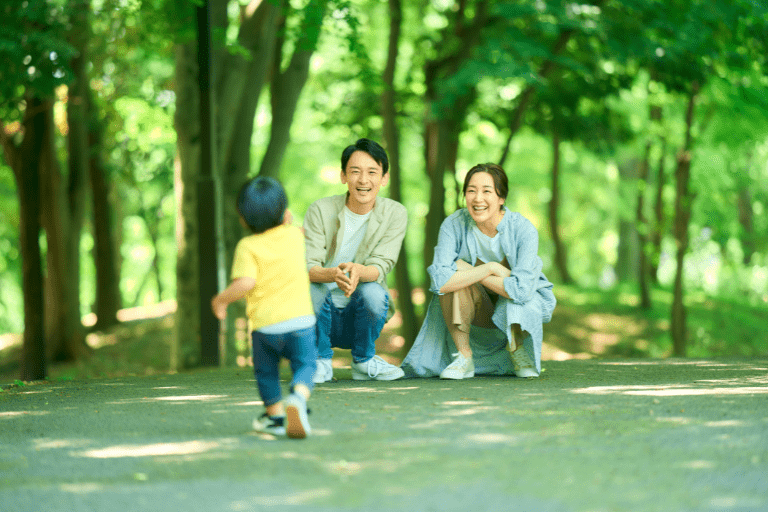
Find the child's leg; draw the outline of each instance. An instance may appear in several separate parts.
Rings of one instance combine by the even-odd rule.
[[[311,393],[316,366],[317,354],[314,328],[309,328],[287,333],[284,354],[290,361],[293,374],[291,395],[285,400],[286,416],[286,434],[291,438],[303,439],[310,434],[311,428],[308,420],[306,403]]]
[[[264,403],[266,411],[269,416],[284,416],[279,377],[279,366],[280,356],[277,350],[283,343],[282,335],[268,335],[254,331],[252,336],[254,371],[260,395]]]
[[[295,331],[286,335],[287,339],[286,342],[284,356],[289,359],[293,375],[291,387],[293,392],[301,394],[305,399],[309,397],[314,386],[313,377],[317,366],[317,351],[315,339],[316,334],[315,327]]]

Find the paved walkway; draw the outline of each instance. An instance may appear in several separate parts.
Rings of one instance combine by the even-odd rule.
[[[42,383],[0,391],[0,511],[31,511],[371,511],[703,511],[768,511],[768,359],[756,360],[571,361],[546,363],[542,378],[532,380],[492,377],[453,381],[419,379],[390,382],[352,382],[349,369],[336,370],[338,381],[318,386],[311,401],[314,435],[303,442],[257,435],[248,429],[261,410],[250,370],[214,370],[150,377]]]

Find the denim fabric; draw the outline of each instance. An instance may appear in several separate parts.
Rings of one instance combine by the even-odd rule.
[[[266,334],[256,331],[252,332],[254,371],[260,395],[266,407],[280,401],[282,393],[279,378],[279,366],[280,358],[284,357],[289,360],[293,376],[291,383],[291,391],[295,384],[301,383],[312,390],[314,385],[313,378],[316,368],[317,353],[315,339],[317,329],[313,326],[295,331],[279,334]]]
[[[333,304],[328,289],[323,283],[312,283],[311,290],[313,304],[317,318],[316,328],[318,357],[324,359],[330,359],[333,355],[332,347],[351,349],[353,361],[358,363],[367,361],[375,355],[375,342],[386,322],[389,303],[389,295],[385,288],[375,282],[359,283],[355,292],[351,295],[349,304],[344,309],[336,308]]]

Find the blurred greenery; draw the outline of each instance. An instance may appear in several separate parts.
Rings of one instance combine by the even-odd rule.
[[[512,142],[505,166],[511,182],[507,206],[527,216],[540,231],[540,251],[548,277],[557,282],[547,208],[552,195],[552,124],[562,118],[560,231],[568,246],[568,264],[575,286],[555,285],[561,304],[547,333],[563,353],[665,357],[672,350],[667,332],[675,265],[670,225],[665,226],[652,310],[638,311],[636,283],[617,282],[619,221],[634,221],[635,190],[646,190],[650,213],[655,171],[648,183],[625,182],[618,167],[641,157],[650,137],[666,137],[666,153],[655,143],[649,156],[654,168],[663,161],[669,175],[663,190],[667,223],[673,215],[674,181],[670,174],[684,137],[685,90],[694,79],[701,81],[694,136],[692,187],[695,197],[690,225],[691,244],[685,265],[691,356],[766,354],[768,346],[763,317],[768,307],[768,99],[768,70],[760,28],[768,26],[765,11],[754,2],[674,2],[681,6],[662,15],[658,1],[638,0],[579,6],[566,2],[490,2],[492,15],[476,50],[443,82],[438,109],[450,109],[457,94],[476,88],[476,99],[463,122],[456,165],[458,175],[445,177],[447,213],[460,203],[455,186],[472,164],[497,160],[509,135],[509,116],[527,85],[536,84],[540,93]],[[125,306],[145,306],[176,298],[176,204],[174,174],[176,161],[174,45],[190,35],[188,25],[171,23],[160,14],[180,1],[92,1],[90,84],[106,132],[103,153],[112,188],[109,196],[117,215],[121,261],[120,286]],[[300,99],[280,174],[298,225],[312,200],[346,190],[338,181],[341,149],[362,135],[382,140],[382,120],[379,106],[389,27],[386,2],[353,0],[333,3],[310,66],[310,77]],[[406,5],[396,79],[403,199],[410,217],[406,243],[411,281],[421,284],[432,254],[422,254],[430,183],[424,171],[424,63],[452,50],[441,47],[439,32],[449,25],[459,2],[434,0]],[[19,333],[23,328],[18,202],[12,169],[0,158],[0,333]],[[619,337],[606,353],[578,348],[579,338],[568,330],[592,314],[614,316],[619,327],[643,325],[643,337],[618,329]],[[41,46],[55,48],[63,61],[72,51],[62,40],[35,39],[24,49],[8,42],[19,34],[4,20],[0,34],[0,56],[6,73]],[[92,233],[87,225],[81,241],[81,316],[89,315],[96,299]],[[256,113],[251,154],[254,174],[268,146],[272,115],[268,90]],[[62,162],[66,154],[65,85],[55,79],[44,86],[57,92],[57,145]],[[746,232],[735,205],[742,190],[749,190],[752,234]],[[8,133],[19,128],[8,106],[19,90],[4,90],[1,118]],[[535,76],[540,62],[553,58],[562,72],[546,81]],[[562,56],[549,51],[559,32],[577,30]],[[235,20],[248,1],[230,2],[229,16]],[[651,119],[650,105],[663,107],[663,120]],[[47,13],[46,23],[57,27],[61,12]],[[140,360],[156,339],[129,355]],[[733,18],[745,9],[754,9],[750,17]],[[730,22],[720,27],[712,20],[718,16]],[[44,66],[62,64],[50,55]],[[231,46],[237,46],[232,32],[225,35]],[[153,360],[146,367],[159,368],[164,364]],[[47,1],[54,11],[62,3]],[[144,355],[162,358],[163,351]],[[305,2],[290,2],[298,10]]]

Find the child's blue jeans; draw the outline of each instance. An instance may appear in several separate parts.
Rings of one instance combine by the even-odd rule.
[[[282,396],[279,375],[279,363],[282,356],[288,359],[293,373],[290,390],[297,384],[301,383],[311,390],[313,389],[313,377],[316,370],[316,363],[317,355],[315,326],[280,334],[266,334],[256,331],[252,333],[254,371],[260,395],[266,407],[280,401]]]

